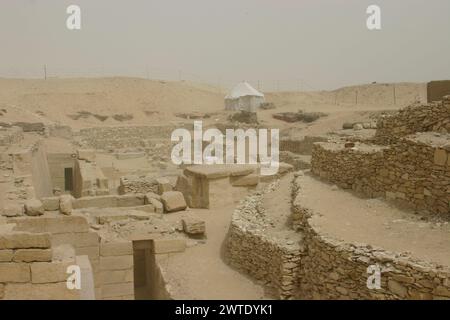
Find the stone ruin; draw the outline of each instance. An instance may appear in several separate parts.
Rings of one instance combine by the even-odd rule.
[[[273,211],[280,215],[280,207],[266,204],[267,200],[277,196],[278,186],[271,186],[246,198],[234,212],[227,242],[227,255],[230,265],[247,274],[272,291],[278,299],[450,299],[450,268],[448,260],[448,224],[450,209],[450,138],[449,134],[450,96],[443,101],[427,105],[417,105],[406,108],[388,117],[380,118],[376,135],[365,140],[334,136],[325,141],[312,143],[311,170],[301,171],[289,176],[291,195],[290,205],[281,221],[274,219]],[[370,268],[378,268],[380,273],[379,287],[369,287]],[[426,247],[426,253],[420,253],[419,247]],[[365,228],[366,233],[357,234],[359,230]],[[328,205],[324,201],[337,202]]]
[[[441,102],[412,106],[379,120],[375,135],[367,138],[334,135],[281,140],[281,162],[278,176],[262,176],[258,165],[211,165],[175,166],[170,163],[170,127],[105,127],[73,131],[68,127],[48,126],[43,130],[27,132],[21,127],[0,128],[0,299],[158,299],[193,298],[181,295],[166,262],[190,256],[193,247],[208,241],[208,225],[197,210],[205,210],[211,215],[224,209],[233,211],[223,247],[223,256],[228,266],[244,274],[266,289],[268,297],[282,299],[450,299],[449,264],[444,262],[449,243],[442,236],[447,231],[450,208],[450,157],[449,140],[450,98]],[[75,265],[81,271],[81,288],[73,290],[68,287],[69,269]],[[374,266],[381,269],[380,288],[368,288],[368,270]],[[372,223],[366,234],[357,234],[367,220]],[[421,248],[429,248],[436,244],[436,251],[428,256]],[[418,243],[409,239],[416,234],[422,238]]]

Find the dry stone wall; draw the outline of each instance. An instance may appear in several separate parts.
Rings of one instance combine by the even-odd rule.
[[[294,241],[287,241],[286,239],[269,234],[266,229],[261,206],[262,194],[257,193],[254,195],[250,196],[243,201],[233,214],[228,236],[227,241],[227,260],[230,265],[260,281],[263,285],[272,290],[276,296],[282,299],[288,299],[293,297],[296,287],[297,274],[302,252],[302,248],[300,244]]]
[[[413,105],[403,109],[393,115],[380,118],[377,124],[377,129],[375,137],[376,142],[381,143],[390,143],[401,137],[418,132],[426,132],[431,131],[443,133],[450,133],[450,96],[446,96],[444,101],[426,104]]]
[[[450,270],[445,267],[413,259],[407,255],[388,252],[370,245],[346,243],[321,233],[320,229],[311,222],[313,217],[317,214],[310,209],[303,206],[298,196],[301,192],[302,176],[300,175],[293,181],[293,215],[294,227],[304,235],[305,252],[301,259],[298,275],[298,289],[296,297],[302,299],[450,299]],[[369,289],[367,285],[369,274],[367,269],[371,266],[377,266],[381,272],[381,285],[379,289]]]
[[[417,210],[443,214],[450,214],[450,164],[449,160],[450,146],[450,134],[441,135],[433,133],[420,133],[402,138],[389,147],[371,146],[357,143],[351,148],[346,148],[343,142],[318,143],[314,146],[312,160],[312,172],[317,175],[343,188],[352,189],[370,197],[382,197],[400,202]]]

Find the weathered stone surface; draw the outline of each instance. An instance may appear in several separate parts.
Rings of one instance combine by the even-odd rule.
[[[184,217],[182,220],[183,228],[184,232],[190,235],[200,235],[204,234],[206,229],[205,222],[191,215],[192,216]]]
[[[63,262],[39,262],[31,263],[31,283],[46,283],[65,282],[70,275],[67,272],[68,267],[76,263],[73,261],[67,261]]]
[[[28,282],[31,280],[30,273],[30,267],[28,264],[18,263],[0,263],[0,283],[5,283],[10,282],[19,283]]]
[[[16,223],[16,226],[15,230],[22,231],[37,233],[46,233],[46,232],[54,234],[77,232],[89,232],[89,226],[85,217],[81,216],[71,216],[59,215],[54,217],[40,217],[39,219],[33,218],[20,218],[14,219],[14,223]]]
[[[38,284],[25,283],[23,284],[6,284],[5,289],[4,299],[7,300],[79,300],[80,298],[79,294],[79,290],[69,290],[67,287],[65,282],[60,283]]]
[[[157,213],[164,213],[164,205],[158,200],[154,198],[152,198],[151,200],[150,198],[150,203],[154,208],[154,212]]]
[[[131,241],[127,242],[118,242],[102,243],[100,246],[100,255],[103,256],[115,256],[132,255],[133,253],[133,246]]]
[[[155,199],[159,201],[160,201],[161,196],[157,194],[152,192],[149,192],[145,194],[145,204],[149,204],[151,203],[150,201],[151,199]]]
[[[95,150],[91,149],[80,149],[78,150],[77,151],[78,159],[80,160],[84,160],[90,162],[95,162],[96,158],[96,154]]]
[[[254,186],[258,184],[259,182],[259,176],[256,174],[250,174],[245,176],[244,176],[234,179],[233,178],[231,182],[233,186]]]
[[[173,187],[170,182],[169,179],[165,178],[160,178],[156,179],[156,180],[158,184],[158,191],[159,195],[161,195],[165,192],[168,192],[173,190]]]
[[[103,257],[105,256],[100,256],[100,270],[121,270],[133,268],[133,255],[123,255],[121,256],[111,256]]]
[[[59,197],[55,197],[45,197],[41,198],[41,200],[44,206],[45,211],[55,211],[59,210],[59,201],[60,203]]]
[[[50,234],[42,234],[19,232],[13,232],[15,233],[0,234],[0,249],[12,249],[43,248],[50,248]]]
[[[99,235],[95,232],[83,232],[81,233],[68,233],[54,234],[51,236],[51,240],[52,246],[57,246],[65,244],[69,244],[76,248],[86,247],[99,246]]]
[[[185,239],[157,239],[153,240],[151,250],[153,253],[158,254],[170,253],[181,252],[185,251],[186,247],[186,243]]]
[[[0,249],[0,262],[11,262],[13,257],[13,250],[6,249],[2,249],[1,251]]]
[[[123,296],[134,295],[134,286],[132,282],[127,282],[129,283],[110,284],[106,284],[102,286],[102,297],[104,298],[119,297]]]
[[[24,214],[25,210],[24,205],[18,204],[8,204],[0,210],[1,215],[7,217],[14,217],[21,216]]]
[[[132,269],[129,269],[125,270],[109,270],[106,272],[100,272],[99,277],[99,283],[102,285],[109,284],[113,284],[128,283],[133,281],[134,279],[134,274]]]
[[[170,191],[162,194],[161,199],[161,201],[163,204],[166,212],[174,212],[186,209],[187,205],[185,201],[184,197],[182,193],[178,191]]]
[[[59,208],[61,213],[65,215],[71,215],[73,208],[73,204],[74,198],[70,195],[63,195],[59,197]]]
[[[31,216],[39,216],[44,214],[45,210],[43,205],[41,201],[37,199],[29,199],[31,200],[27,200],[25,204],[25,211],[26,215]]]
[[[47,262],[52,260],[52,250],[50,249],[20,249],[15,251],[13,259],[14,262]]]

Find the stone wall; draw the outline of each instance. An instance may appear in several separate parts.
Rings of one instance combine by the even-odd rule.
[[[257,194],[250,196],[243,201],[233,214],[226,244],[226,260],[232,266],[256,279],[266,287],[271,289],[276,297],[283,299],[288,299],[293,297],[296,287],[296,282],[301,254],[301,246],[294,241],[290,241],[281,236],[270,235],[266,230],[266,226],[261,213],[261,204],[262,194]]]
[[[120,185],[118,189],[119,194],[138,193],[142,193],[144,194],[149,192],[158,193],[158,184],[154,176],[144,176],[132,175],[122,176],[120,180]]]
[[[428,83],[427,84],[427,101],[429,102],[438,101],[442,100],[444,96],[449,95],[450,95],[450,80],[445,80],[441,81],[432,81]]]
[[[304,235],[305,253],[301,259],[299,271],[297,298],[304,299],[450,299],[450,269],[445,267],[416,260],[406,255],[397,254],[363,244],[344,243],[322,233],[311,221],[316,213],[302,205],[299,195],[301,193],[302,177],[300,174],[293,182],[293,219],[295,228]],[[368,266],[378,266],[381,271],[381,289],[369,289],[367,285],[369,275]]]
[[[298,154],[307,155],[311,155],[314,142],[325,142],[329,140],[326,136],[306,136],[302,139],[281,138],[279,144],[280,150],[281,152],[286,151],[293,152],[291,153]]]
[[[449,149],[448,142],[450,138],[449,134],[441,135],[433,133],[420,133],[402,138],[389,147],[373,146],[357,143],[351,148],[346,148],[343,142],[318,143],[314,147],[312,161],[312,172],[317,175],[343,188],[350,188],[370,197],[382,197],[399,202],[420,211],[427,211],[433,213],[450,214],[450,174]]]
[[[134,291],[133,246],[131,241],[125,241],[121,242],[102,242],[100,246],[100,260],[99,269],[96,277],[99,290],[99,295],[102,299],[111,300],[134,300]]]
[[[383,143],[390,143],[401,137],[418,132],[426,132],[431,131],[443,133],[450,133],[450,97],[446,97],[444,101],[422,105],[413,105],[406,108],[402,109],[395,114],[381,118],[380,119],[377,124],[377,129],[375,137],[376,142]]]
[[[178,127],[172,126],[129,126],[127,127],[101,127],[81,129],[79,133],[80,142],[83,146],[96,149],[110,150],[130,148],[151,148],[162,141],[170,141],[172,131]],[[168,154],[170,157],[170,152]]]
[[[74,257],[58,260],[53,259],[53,254],[50,234],[46,233],[31,233],[23,232],[9,231],[0,233],[0,299],[13,300],[44,300],[53,299],[76,300],[80,299],[80,290],[68,290],[66,283],[68,275],[66,272],[69,265],[74,265],[75,261]]]

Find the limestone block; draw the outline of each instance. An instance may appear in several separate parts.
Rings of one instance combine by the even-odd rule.
[[[14,262],[47,262],[52,260],[52,250],[50,249],[20,249],[15,251],[13,259]]]
[[[168,192],[173,190],[173,187],[170,182],[167,178],[159,178],[157,179],[156,179],[158,186],[158,192],[161,196],[164,192]]]
[[[193,216],[187,216],[189,217],[185,217],[182,219],[183,229],[184,232],[190,235],[200,235],[204,234],[206,229],[205,222]]]
[[[71,215],[73,208],[73,204],[74,198],[70,195],[61,195],[59,199],[59,208],[61,213],[67,215]]]
[[[65,282],[70,275],[67,271],[68,267],[72,265],[75,265],[75,261],[65,261],[61,262],[39,262],[31,263],[31,283],[46,283]]]
[[[123,270],[133,268],[133,255],[125,255],[121,256],[108,256],[106,257],[100,256],[100,270],[104,271],[105,270]]]
[[[192,177],[189,178],[184,175],[181,175],[177,177],[177,179],[175,189],[177,191],[178,191],[182,192],[185,198],[185,200],[190,207],[192,207],[192,194],[191,196],[192,188]]]
[[[29,283],[23,284],[6,284],[5,289],[4,299],[7,300],[80,300],[80,290],[69,290],[67,287],[66,282],[62,282],[60,283],[36,284]]]
[[[117,207],[117,197],[113,195],[108,195],[104,196],[88,196],[76,199],[74,199],[73,204],[73,208],[77,209],[84,208],[91,208],[95,207],[100,208]]]
[[[145,194],[145,199],[144,197],[145,202],[143,203],[147,204],[150,204],[151,203],[150,201],[151,199],[155,199],[159,201],[160,201],[161,198],[160,195],[157,194],[152,192],[149,192]]]
[[[11,262],[13,257],[13,250],[5,249],[1,250],[0,251],[0,262]]]
[[[166,212],[174,212],[186,209],[187,205],[183,195],[181,192],[177,191],[169,191],[169,192],[162,193],[161,200],[164,206]]]
[[[133,269],[128,269],[124,270],[112,270],[104,271],[99,273],[99,278],[98,280],[100,285],[121,283],[132,282],[134,281],[134,273]]]
[[[29,282],[31,280],[30,267],[28,264],[20,263],[0,263],[0,283],[12,282],[17,283]]]
[[[407,294],[407,288],[402,285],[398,282],[393,280],[389,280],[388,283],[388,287],[391,292],[396,295],[402,298],[405,298]]]
[[[254,186],[258,184],[259,182],[259,176],[256,174],[250,174],[248,175],[236,178],[232,178],[231,182],[233,186]]]
[[[25,202],[25,211],[26,215],[31,216],[39,216],[44,214],[45,210],[43,204],[40,200],[36,199],[30,199]]]
[[[59,210],[59,197],[43,197],[45,198],[41,198],[41,200],[44,206],[45,211],[55,211]]]
[[[125,296],[134,295],[134,286],[133,282],[130,282],[126,283],[111,284],[103,285],[102,288],[102,298],[107,298]]]
[[[14,223],[16,223],[16,227],[15,230],[22,231],[26,231],[40,233],[44,233],[46,232],[54,234],[66,233],[75,232],[89,232],[89,226],[85,217],[81,216],[69,216],[59,215],[54,217],[40,217],[39,219],[33,218],[20,218],[14,219]]]
[[[89,247],[97,246],[98,248],[99,242],[99,235],[95,232],[85,232],[81,233],[72,233],[52,234],[51,239],[52,246],[57,246],[65,244],[71,244],[74,248]]]
[[[133,253],[133,246],[131,241],[127,242],[119,242],[101,243],[100,248],[100,255],[103,256],[115,256],[132,255]]]
[[[151,204],[154,208],[154,212],[157,213],[162,213],[164,212],[164,208],[163,203],[156,199],[150,199],[150,202]]]
[[[125,195],[117,196],[117,207],[126,207],[139,206],[144,205],[144,195],[142,194],[127,194],[129,195]]]
[[[186,247],[186,243],[185,239],[180,238],[176,238],[174,239],[155,239],[152,241],[151,250],[152,253],[159,254],[170,253],[181,252],[185,251]]]
[[[19,232],[15,232],[13,233],[0,234],[0,249],[11,249],[34,248],[50,248],[50,234],[42,234]]]
[[[25,210],[24,205],[18,204],[8,204],[4,206],[2,212],[1,210],[1,215],[7,217],[14,217],[21,216],[24,214]]]

